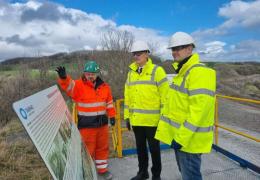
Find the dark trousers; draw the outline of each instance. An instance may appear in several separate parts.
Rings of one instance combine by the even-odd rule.
[[[138,157],[138,161],[139,171],[138,173],[140,173],[148,171],[148,159],[149,161],[148,155],[147,146],[147,142],[148,140],[149,149],[151,154],[152,160],[152,166],[151,170],[152,174],[156,177],[160,176],[161,172],[161,161],[160,146],[160,142],[154,138],[157,127],[137,126],[133,126],[133,130],[135,135],[136,145]]]

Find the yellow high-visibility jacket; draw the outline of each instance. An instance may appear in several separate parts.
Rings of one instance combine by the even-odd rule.
[[[160,112],[163,101],[167,92],[169,88],[169,83],[167,79],[166,74],[163,68],[159,66],[152,64],[152,60],[149,58],[147,62],[143,68],[142,73],[138,74],[137,72],[138,66],[136,63],[132,63],[129,67],[130,67],[125,85],[124,101],[124,119],[129,118],[131,125],[136,126],[147,126],[156,127],[160,118]]]
[[[181,151],[192,153],[206,153],[210,152],[213,141],[213,129],[214,121],[215,101],[216,79],[216,74],[214,70],[205,66],[205,65],[199,63],[199,58],[198,54],[193,54],[187,62],[183,66],[178,74],[174,78],[167,95],[167,100],[164,105],[156,133],[155,138],[167,144],[171,145],[173,139],[177,142],[182,145]]]

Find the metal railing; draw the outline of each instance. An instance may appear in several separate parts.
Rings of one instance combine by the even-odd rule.
[[[219,108],[219,98],[222,98],[229,99],[237,101],[253,103],[258,104],[260,104],[260,100],[255,100],[243,98],[234,97],[221,95],[217,94],[216,96],[215,111],[215,144],[218,145],[219,133],[218,128],[221,128],[225,130],[233,133],[247,138],[253,140],[257,142],[260,142],[260,139],[257,138],[242,132],[236,130],[231,128],[229,128],[219,124],[219,117],[218,115],[219,111],[218,106]]]
[[[225,130],[236,134],[247,138],[253,140],[257,142],[260,142],[260,139],[257,138],[253,136],[236,130],[225,126],[220,124],[219,123],[218,111],[219,112],[218,106],[219,98],[225,98],[234,100],[238,101],[247,102],[258,104],[260,104],[260,100],[255,100],[242,98],[227,96],[217,94],[216,97],[215,117],[215,125],[214,123],[215,129],[215,144],[218,145],[219,137],[219,128],[221,128]],[[114,144],[114,148],[117,152],[117,156],[119,157],[123,157],[123,153],[122,137],[122,133],[128,129],[126,128],[122,128],[121,121],[123,119],[121,116],[122,110],[121,108],[124,101],[124,99],[120,99],[116,101],[116,113],[117,111],[116,118],[116,124],[114,129],[112,129],[112,136],[115,140]]]

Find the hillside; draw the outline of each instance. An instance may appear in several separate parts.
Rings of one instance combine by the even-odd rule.
[[[260,99],[260,63],[254,62],[238,62],[240,63],[229,62],[223,63],[225,62],[205,62],[206,65],[216,70],[217,74],[217,93],[225,95],[248,98],[259,99]],[[174,73],[173,69],[171,65],[172,61],[165,61],[161,63],[167,73]]]
[[[217,73],[217,80],[218,78],[217,89],[218,93],[228,95],[247,98],[260,99],[260,63],[229,63],[231,64],[223,63],[219,63],[221,64],[216,64],[214,68],[216,69]]]
[[[60,53],[50,56],[30,58],[17,58],[4,61],[0,65],[0,72],[14,70],[19,70],[19,67],[26,66],[30,69],[39,69],[39,71],[44,68],[47,70],[54,70],[57,65],[65,65],[74,78],[78,78],[82,73],[80,69],[82,69],[86,60],[91,59],[95,60],[100,64],[102,72],[102,76],[112,87],[115,98],[123,98],[123,90],[124,84],[128,70],[128,66],[131,62],[132,57],[130,53],[115,51],[78,51],[71,53]],[[253,98],[260,98],[260,63],[254,62],[227,63],[209,62],[211,63],[204,63],[213,68],[217,71],[217,92],[222,94],[234,96]],[[172,74],[174,71],[172,67],[172,61],[168,60],[162,62],[158,57],[152,57],[154,63],[161,65],[165,69],[166,73]]]
[[[8,122],[14,115],[11,107],[13,102],[23,98],[41,90],[56,84],[56,80],[57,76],[55,71],[54,71],[57,66],[62,65],[66,67],[67,71],[74,79],[79,78],[82,74],[82,69],[87,59],[95,60],[101,65],[101,77],[111,85],[113,95],[115,99],[123,98],[124,84],[128,70],[128,66],[131,62],[132,56],[130,53],[119,51],[79,51],[71,53],[61,53],[50,56],[34,58],[17,58],[0,63],[0,94],[2,98],[0,100],[1,105],[0,110],[0,122]],[[256,99],[260,99],[260,63],[253,62],[241,63],[225,63],[211,62],[205,64],[213,68],[217,71],[217,93],[232,96]],[[167,60],[163,62],[157,57],[151,57],[155,63],[165,68],[166,73],[174,73],[172,66],[172,61]],[[66,95],[63,97],[67,98]]]

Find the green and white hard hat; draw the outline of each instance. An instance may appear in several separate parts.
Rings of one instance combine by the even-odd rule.
[[[84,72],[99,73],[100,72],[100,68],[98,64],[94,61],[90,60],[92,61],[87,61],[84,67]]]

